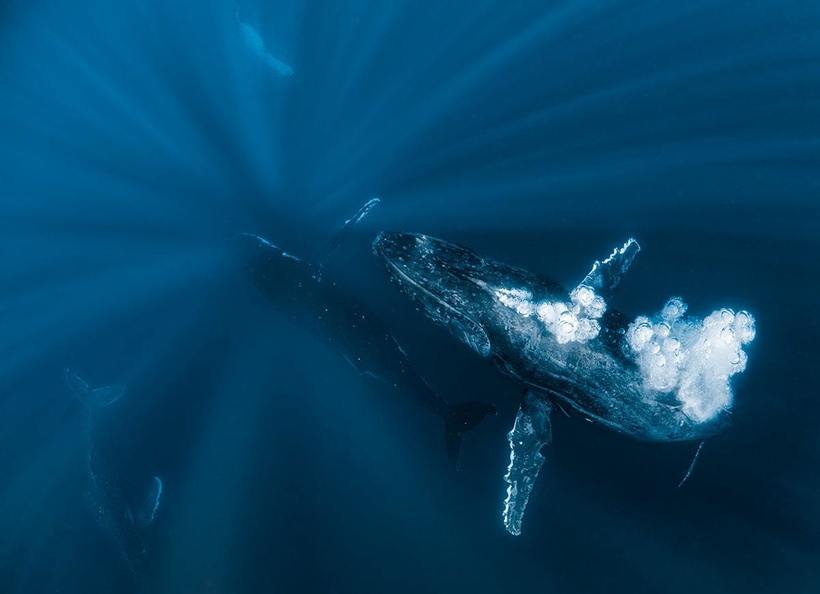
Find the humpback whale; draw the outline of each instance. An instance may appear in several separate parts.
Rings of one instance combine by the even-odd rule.
[[[724,427],[733,400],[728,377],[745,369],[746,355],[742,347],[754,338],[754,318],[747,312],[721,309],[701,320],[685,316],[686,305],[681,298],[671,298],[657,315],[630,319],[606,304],[641,248],[632,238],[596,264],[571,292],[555,282],[519,268],[480,257],[465,247],[422,234],[383,232],[374,240],[373,251],[383,260],[390,278],[418,304],[427,317],[447,328],[456,338],[523,386],[524,396],[509,435],[510,462],[504,477],[507,486],[502,515],[507,532],[520,535],[526,504],[544,460],[542,448],[552,440],[550,416],[554,404],[574,410],[589,421],[635,439],[659,442],[694,441],[701,442]],[[693,461],[684,480],[692,473]]]
[[[163,483],[159,476],[153,476],[143,501],[134,507],[123,492],[119,475],[106,452],[100,445],[97,434],[97,425],[103,410],[115,404],[127,392],[124,385],[92,387],[73,370],[66,367],[64,371],[64,379],[69,389],[81,404],[84,410],[84,428],[86,444],[87,497],[90,509],[97,524],[116,549],[118,555],[132,576],[137,574],[147,555],[144,539],[146,530],[154,523],[163,493]]]
[[[380,200],[372,199],[362,206],[356,214],[348,219],[326,244],[319,254],[309,261],[284,250],[272,242],[258,235],[246,233],[241,236],[248,270],[253,280],[265,297],[298,324],[327,342],[359,374],[377,380],[390,390],[408,396],[443,420],[445,432],[445,446],[449,457],[457,465],[463,434],[477,426],[487,415],[496,413],[493,405],[480,402],[450,403],[435,391],[414,369],[403,347],[381,321],[361,303],[343,294],[325,271],[326,261],[349,236],[354,228]]]

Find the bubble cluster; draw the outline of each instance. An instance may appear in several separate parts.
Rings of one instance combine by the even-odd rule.
[[[570,302],[543,302],[537,306],[536,311],[538,317],[561,345],[570,342],[586,342],[597,337],[600,331],[600,324],[598,320],[606,310],[606,305],[603,299],[595,294],[593,289],[584,285],[580,285],[570,293]]]
[[[590,286],[580,285],[570,293],[570,302],[552,301],[533,302],[532,293],[527,290],[503,288],[495,289],[495,296],[504,305],[514,310],[521,315],[527,317],[535,314],[550,333],[554,335],[559,344],[571,342],[586,342],[597,337],[600,331],[600,324],[598,320],[606,310],[606,303]]]
[[[755,335],[754,317],[746,311],[735,312],[725,308],[714,312],[702,320],[684,316],[687,307],[681,298],[672,298],[665,305],[658,316],[652,319],[645,316],[638,316],[627,330],[626,340],[638,363],[646,387],[663,392],[675,392],[685,414],[694,421],[703,423],[731,405],[732,396],[729,378],[745,369],[747,357],[742,347],[753,340]]]
[[[529,290],[501,288],[495,291],[496,298],[504,305],[515,310],[521,315],[526,317],[531,316],[535,309],[532,300],[532,294]]]

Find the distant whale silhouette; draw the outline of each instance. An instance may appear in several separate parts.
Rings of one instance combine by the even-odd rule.
[[[494,405],[479,402],[449,403],[432,389],[430,385],[414,370],[405,351],[389,330],[361,303],[342,295],[331,278],[326,278],[324,263],[351,232],[352,228],[379,202],[375,199],[365,204],[330,240],[316,259],[312,263],[293,255],[263,237],[245,233],[241,238],[247,251],[247,266],[254,281],[268,299],[302,325],[327,342],[360,374],[380,381],[390,389],[408,396],[441,418],[445,424],[446,447],[450,458],[456,463],[464,433],[478,425],[486,415],[495,413]]]
[[[138,506],[132,506],[123,493],[120,480],[120,473],[116,471],[107,454],[98,442],[97,433],[98,417],[102,409],[111,406],[121,399],[127,390],[121,385],[114,386],[92,387],[75,372],[68,368],[64,370],[64,378],[70,390],[84,407],[88,490],[87,495],[90,508],[95,520],[111,542],[131,575],[136,575],[147,555],[144,539],[146,529],[154,523],[163,493],[163,482],[157,475],[152,478],[144,499]]]
[[[553,402],[566,405],[593,422],[634,438],[652,441],[701,441],[723,427],[732,398],[727,378],[745,368],[745,354],[740,347],[754,338],[754,321],[750,313],[721,310],[701,321],[683,317],[686,306],[679,298],[672,298],[654,321],[642,316],[631,323],[619,312],[606,308],[606,302],[641,248],[631,239],[607,258],[596,264],[575,290],[569,293],[556,283],[515,267],[482,258],[466,248],[419,233],[381,233],[373,243],[374,252],[383,259],[389,274],[420,306],[428,317],[441,324],[480,356],[493,360],[499,369],[525,386],[525,395],[509,437],[511,456],[505,480],[508,484],[503,516],[507,531],[519,535],[526,503],[543,462],[542,447],[551,442],[550,416]]]
[[[284,77],[288,77],[292,76],[294,72],[292,67],[270,53],[260,33],[254,27],[247,23],[240,21],[237,15],[237,22],[239,30],[240,39],[247,50],[274,72],[280,76]]]

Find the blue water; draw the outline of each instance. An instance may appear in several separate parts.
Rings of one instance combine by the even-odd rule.
[[[0,9],[0,593],[156,593],[615,592],[820,592],[820,410],[816,378],[820,339],[816,299],[820,261],[820,4],[796,0],[653,2],[638,0],[478,2],[126,1],[5,1]],[[693,453],[693,444],[645,445],[559,413],[521,538],[505,534],[500,518],[509,431],[521,390],[428,321],[390,285],[367,244],[380,229],[426,232],[465,244],[483,255],[531,269],[571,286],[626,236],[635,235],[644,248],[614,301],[629,314],[657,311],[668,296],[681,293],[701,317],[721,305],[751,310],[759,326],[746,373],[736,378],[732,427],[706,445],[689,484],[675,489]],[[380,314],[430,384],[449,400],[493,401],[500,411],[468,436],[457,474],[445,457],[440,420],[354,372],[320,337],[291,322],[250,284],[232,242],[241,231],[263,234],[297,255],[313,256],[338,225],[372,195],[383,202],[331,260],[328,272],[343,290]],[[87,414],[62,380],[67,365],[96,385],[127,383],[127,395],[96,416],[95,440],[114,468],[123,498],[136,506],[155,475],[163,478],[163,496],[138,569],[129,568],[89,506]],[[256,28],[269,54],[294,72],[257,58],[240,35],[239,21]]]

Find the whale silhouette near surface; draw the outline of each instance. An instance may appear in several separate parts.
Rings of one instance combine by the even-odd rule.
[[[325,266],[328,260],[349,238],[355,227],[380,202],[377,197],[365,203],[353,216],[349,218],[311,258],[302,258],[286,251],[260,235],[245,232],[240,238],[246,270],[267,300],[300,326],[331,346],[359,375],[378,381],[386,390],[407,397],[442,419],[444,427],[446,451],[456,465],[464,434],[479,425],[486,416],[496,413],[493,405],[475,401],[451,403],[430,386],[416,371],[404,349],[385,324],[359,300],[343,292]]]
[[[114,407],[127,392],[126,385],[91,386],[73,369],[65,368],[64,379],[70,391],[83,408],[86,449],[87,502],[97,524],[109,540],[131,576],[136,577],[147,559],[146,535],[156,518],[163,495],[164,484],[160,476],[152,476],[141,501],[135,502],[128,497],[124,489],[123,470],[116,465],[99,439],[98,423],[105,410]]]

